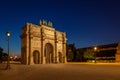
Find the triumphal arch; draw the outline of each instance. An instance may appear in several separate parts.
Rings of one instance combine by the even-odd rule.
[[[24,64],[29,64],[27,65],[34,64],[41,64],[58,63],[66,63],[66,34],[65,32],[61,32],[56,30],[55,29],[52,24],[52,22],[47,22],[43,20],[40,20],[40,25],[36,25],[31,23],[27,23],[22,29],[21,42],[22,43],[21,46],[21,53],[22,61],[20,61]]]

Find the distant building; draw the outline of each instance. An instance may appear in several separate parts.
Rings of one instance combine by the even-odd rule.
[[[78,48],[75,50],[74,51],[75,55],[74,53],[76,61],[82,62],[86,61],[84,55],[86,52],[87,51],[95,52],[95,53],[93,56],[94,56],[98,59],[107,60],[115,60],[115,62],[120,62],[120,43],[112,43],[114,44],[109,44],[101,45],[93,46],[82,48]],[[94,49],[95,46],[97,48],[96,51]],[[74,47],[70,47],[72,48]],[[74,49],[70,49],[72,50]]]
[[[36,25],[34,24],[28,23],[22,28],[21,43],[22,43],[21,50],[21,56],[22,60],[21,58],[23,64],[39,64],[56,63],[66,63],[66,34],[65,32],[61,32],[56,30],[53,27],[52,23],[50,22],[47,23],[46,21],[42,20],[40,21],[40,25]]]
[[[116,62],[120,62],[120,43],[118,43],[116,54]]]

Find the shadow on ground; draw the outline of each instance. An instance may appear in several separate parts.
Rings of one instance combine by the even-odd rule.
[[[0,70],[6,70],[7,64],[5,63],[0,63]]]
[[[0,70],[7,70],[7,63],[3,62],[5,63],[0,63]],[[10,65],[14,64],[15,65],[21,65],[21,63],[19,62],[14,62],[10,63]]]

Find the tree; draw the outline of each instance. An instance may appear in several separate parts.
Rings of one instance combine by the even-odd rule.
[[[0,63],[2,63],[2,58],[3,54],[3,50],[0,46]]]
[[[69,51],[68,49],[68,54],[67,55],[68,61],[72,61],[74,57],[74,55],[71,49]]]
[[[2,61],[7,61],[8,59],[8,54],[7,53],[3,53],[2,57]]]
[[[79,62],[83,62],[84,61],[83,52],[84,54],[84,49],[77,49],[76,51],[76,55],[75,59],[77,59],[75,61]]]
[[[75,61],[76,55],[76,49],[75,44],[67,44],[66,46],[66,50],[67,60],[70,61]]]
[[[2,61],[7,61],[8,57],[8,54],[3,52],[3,48],[0,47],[0,63],[2,63]]]
[[[86,49],[86,51],[84,53],[84,58],[88,60],[94,59],[95,58],[95,54],[93,49]]]

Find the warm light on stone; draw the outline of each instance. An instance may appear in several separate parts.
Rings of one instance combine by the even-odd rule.
[[[25,64],[39,64],[56,63],[66,63],[66,35],[64,32],[56,31],[55,28],[42,24],[43,23],[41,20],[40,25],[36,25],[34,24],[28,23],[22,28],[21,43],[22,43],[21,48],[22,63]]]

